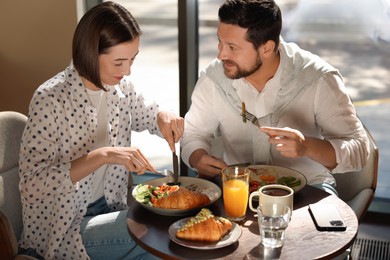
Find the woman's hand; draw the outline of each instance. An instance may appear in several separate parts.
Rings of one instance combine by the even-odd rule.
[[[148,160],[138,148],[132,147],[102,147],[91,152],[73,161],[71,165],[71,173],[70,173],[72,182],[75,183],[79,181],[90,174],[95,171],[102,166],[108,164],[112,164],[123,165],[128,171],[132,172],[136,172],[138,174],[144,174],[148,170],[152,172],[156,172],[155,168],[152,166]]]
[[[156,170],[144,155],[138,148],[134,147],[108,147],[107,150],[107,159],[109,162],[109,164],[116,164],[123,165],[128,171],[135,172],[138,174],[144,174],[148,170],[152,172],[156,172]]]
[[[181,117],[171,112],[165,111],[160,111],[157,116],[157,123],[160,130],[163,136],[168,143],[171,150],[173,153],[175,150],[175,144],[179,141],[183,134],[184,130],[184,118]]]

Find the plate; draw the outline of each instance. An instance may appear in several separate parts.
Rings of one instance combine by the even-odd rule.
[[[196,187],[198,191],[205,194],[209,196],[210,200],[209,203],[196,208],[186,210],[176,209],[167,209],[159,208],[147,205],[139,202],[135,199],[134,194],[138,186],[133,187],[132,194],[136,203],[148,210],[149,210],[157,214],[169,216],[183,216],[192,214],[200,210],[201,208],[206,207],[214,203],[221,195],[221,189],[215,184],[207,180],[194,177],[179,177],[179,182],[181,183],[180,187]],[[163,178],[158,178],[144,182],[143,185],[159,186],[168,183],[168,176]]]
[[[178,244],[189,248],[205,250],[214,249],[228,246],[236,242],[240,238],[242,231],[240,226],[234,222],[232,222],[233,226],[231,231],[223,237],[217,242],[210,242],[194,241],[182,239],[176,237],[176,231],[192,217],[188,217],[177,221],[172,224],[169,228],[168,233],[169,231],[169,236],[171,240]]]
[[[297,186],[291,187],[294,191],[294,194],[298,192],[307,184],[307,180],[305,176],[301,173],[293,169],[288,168],[284,167],[268,165],[251,165],[247,168],[254,169],[270,169],[277,173],[277,177],[278,179],[282,177],[290,177],[288,176],[294,177],[300,179],[301,183]]]

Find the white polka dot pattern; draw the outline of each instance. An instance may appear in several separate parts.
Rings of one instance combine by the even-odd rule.
[[[91,175],[80,181],[77,186],[71,182],[69,172],[72,161],[91,151],[96,136],[97,126],[97,112],[90,102],[80,77],[71,64],[66,70],[58,74],[40,86],[35,93],[30,104],[28,121],[23,135],[20,156],[20,188],[22,196],[24,229],[20,245],[24,248],[32,247],[36,249],[38,253],[48,259],[88,259],[86,252],[79,233],[80,225],[91,197]],[[161,135],[157,128],[156,116],[158,111],[158,105],[154,103],[148,105],[142,96],[137,94],[134,87],[125,77],[117,86],[106,86],[109,90],[107,97],[109,115],[110,145],[115,146],[130,146],[131,140],[131,131],[140,131],[147,130],[151,133]],[[116,210],[126,209],[128,173],[124,167],[117,165],[109,165],[104,182],[104,192],[108,205]]]

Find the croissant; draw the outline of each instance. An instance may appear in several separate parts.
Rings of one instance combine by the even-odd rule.
[[[197,241],[212,242],[217,242],[226,234],[232,229],[232,224],[229,220],[222,217],[217,217],[213,215],[209,209],[203,208],[198,214],[190,219],[190,220],[177,230],[176,235],[178,238]]]
[[[155,207],[167,209],[183,209],[183,210],[196,208],[207,204],[210,202],[210,198],[205,194],[198,192],[189,190],[185,188],[181,187],[179,189],[171,193],[167,196],[158,199],[153,202],[153,206]]]

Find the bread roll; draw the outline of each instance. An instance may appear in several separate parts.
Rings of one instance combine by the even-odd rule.
[[[217,242],[226,234],[232,229],[232,224],[229,220],[222,217],[217,217],[213,215],[209,209],[204,208],[195,216],[190,219],[190,220],[177,230],[176,235],[178,238],[196,241],[213,242]]]
[[[183,210],[196,208],[207,204],[210,202],[210,198],[205,194],[200,193],[195,191],[191,191],[185,188],[181,187],[178,190],[171,193],[167,196],[159,199],[153,202],[153,206],[155,207],[167,209],[181,209]]]

